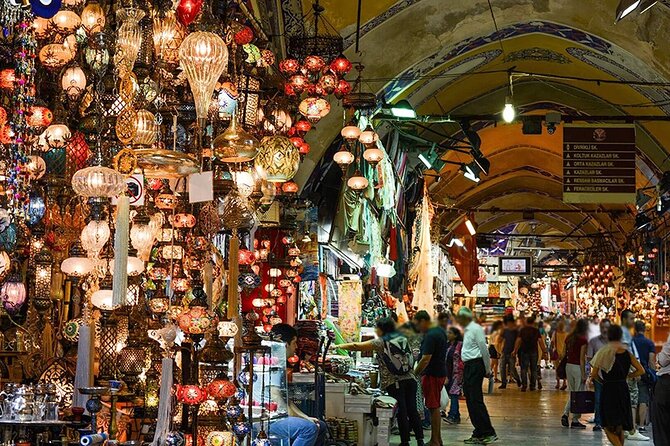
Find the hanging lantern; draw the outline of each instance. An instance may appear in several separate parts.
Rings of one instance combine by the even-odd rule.
[[[329,68],[335,73],[339,76],[346,75],[352,68],[352,63],[343,55],[341,54],[333,60],[330,64]]]
[[[175,214],[171,221],[173,226],[176,228],[193,228],[196,224],[196,219],[194,215],[187,213],[178,213],[180,214]]]
[[[53,25],[58,33],[63,35],[67,35],[73,33],[81,24],[81,20],[79,16],[74,12],[69,10],[62,9],[55,14],[50,20]]]
[[[369,123],[364,131],[360,133],[358,141],[365,145],[370,145],[376,143],[378,140],[378,135],[372,128]]]
[[[73,189],[78,195],[89,198],[96,197],[107,197],[109,198],[117,196],[127,188],[124,176],[116,170],[101,166],[94,166],[78,170],[72,177],[72,185]]]
[[[241,196],[246,198],[251,196],[256,188],[256,182],[253,176],[250,172],[246,171],[234,172],[234,178],[238,191]]]
[[[100,252],[109,239],[110,237],[110,229],[106,220],[100,221],[92,220],[83,228],[80,238],[81,243],[89,258],[97,258]]]
[[[308,142],[303,142],[299,147],[299,151],[300,155],[307,155],[311,151],[311,147]]]
[[[252,42],[254,35],[253,30],[248,26],[244,26],[233,35],[234,42],[240,46],[246,45]]]
[[[63,74],[61,81],[61,85],[63,90],[69,98],[75,100],[79,98],[85,89],[87,80],[84,71],[78,66],[73,66],[68,68],[67,68]]]
[[[235,439],[233,432],[225,431],[211,431],[207,436],[204,443],[205,446],[233,446],[236,444]]]
[[[28,109],[26,120],[29,126],[39,128],[44,128],[50,125],[53,120],[53,113],[47,107],[39,106],[33,106]]]
[[[79,170],[85,167],[91,153],[83,133],[79,132],[75,132],[67,145],[66,152],[67,161],[69,168]]]
[[[179,48],[186,34],[186,30],[182,24],[177,20],[175,12],[171,10],[166,12],[163,18],[159,14],[155,14],[153,18],[153,41],[156,58],[169,65],[176,65],[179,61]]]
[[[327,94],[332,94],[336,89],[338,85],[338,77],[332,74],[324,74],[319,80],[318,84],[323,90]]]
[[[281,269],[277,268],[271,268],[268,272],[269,276],[272,278],[277,278],[281,276],[282,274],[282,273]]]
[[[288,75],[296,73],[300,68],[300,63],[295,59],[284,59],[279,64],[279,70],[283,73]]]
[[[47,38],[51,32],[51,23],[50,19],[48,19],[41,17],[35,17],[33,22],[33,26],[35,38],[39,40],[43,40]]]
[[[148,301],[149,310],[155,314],[162,314],[168,311],[170,302],[168,297],[163,293],[162,289],[159,288]]]
[[[87,35],[89,36],[102,31],[106,23],[104,11],[98,2],[94,0],[87,2],[81,14],[81,23]]]
[[[368,181],[359,170],[356,170],[354,174],[348,179],[347,184],[348,187],[357,192],[363,191],[367,188],[369,183]]]
[[[249,265],[253,264],[255,260],[255,256],[253,252],[249,250],[244,248],[240,248],[238,252],[238,261],[240,265]]]
[[[58,148],[56,149],[64,148],[71,137],[71,133],[69,129],[66,125],[62,124],[52,124],[45,130],[44,135],[47,145],[51,148]]]
[[[138,257],[144,261],[148,261],[150,256],[152,246],[155,240],[155,236],[156,232],[154,227],[150,223],[149,218],[145,215],[141,216],[136,216],[133,222],[130,232],[130,238],[132,246],[137,250]]]
[[[261,143],[261,148],[258,155],[255,160],[256,168],[262,171],[266,176],[267,181],[272,182],[284,182],[293,178],[298,171],[300,160],[300,155],[298,150],[289,139],[283,136],[277,135],[264,138]]]
[[[363,158],[374,168],[379,162],[383,160],[384,156],[384,152],[376,147],[368,147],[363,153]]]
[[[210,102],[217,81],[226,70],[228,63],[228,51],[224,42],[218,35],[208,32],[197,31],[188,35],[179,47],[179,59],[189,83],[195,102],[198,121],[202,122],[206,120]]]
[[[258,112],[258,121],[263,123],[264,130],[271,133],[286,133],[292,124],[292,120],[290,114],[284,110],[281,109],[273,110],[269,116],[265,116],[261,108]]]
[[[217,329],[218,327],[219,336],[223,338],[231,338],[235,337],[239,330],[239,327],[232,321],[222,321],[218,323]]]
[[[15,83],[16,79],[15,74],[15,70],[12,68],[8,68],[0,71],[0,88],[7,90],[13,90],[15,87]]]
[[[207,392],[210,397],[218,401],[225,400],[234,396],[237,392],[237,388],[223,373],[214,378],[207,387]]]
[[[203,4],[203,0],[181,0],[178,5],[176,11],[177,16],[179,20],[183,25],[187,27],[193,22],[200,12]]]
[[[156,123],[154,114],[145,109],[137,111],[135,122],[136,131],[132,143],[133,145],[151,147],[156,142],[157,136],[158,126]]]
[[[226,130],[215,138],[212,144],[213,153],[218,160],[228,163],[240,163],[253,160],[257,156],[259,149],[259,142],[254,136],[247,132],[238,124],[235,116],[233,115],[231,122]]]
[[[306,97],[299,105],[299,112],[309,120],[310,122],[315,123],[327,115],[330,111],[330,103],[325,99],[317,97]]]
[[[67,41],[63,44],[59,43],[47,44],[39,51],[39,59],[43,66],[48,70],[58,70],[62,68],[73,59],[76,53],[76,44],[72,47],[66,45]]]
[[[352,89],[352,87],[350,83],[343,79],[338,80],[338,85],[335,91],[335,95],[337,98],[341,98],[351,93]]]
[[[46,164],[43,158],[39,156],[33,155],[27,157],[28,161],[25,166],[25,167],[28,172],[31,179],[36,180],[40,178],[45,174],[46,170]]]
[[[34,263],[35,265],[35,284],[34,295],[36,299],[46,300],[50,299],[51,286],[52,270],[53,257],[49,251],[43,248],[39,253],[35,255]]]
[[[179,326],[185,334],[194,335],[200,335],[204,334],[218,324],[218,319],[216,315],[205,307],[201,306],[193,306],[180,314],[177,321]]]
[[[89,274],[93,269],[93,262],[89,258],[85,257],[69,257],[62,261],[61,266],[61,271],[69,277],[83,277]]]
[[[124,348],[119,351],[117,358],[119,372],[128,378],[129,376],[133,380],[143,372],[147,357],[147,348],[143,345],[138,333],[134,329],[129,337],[128,343]]]
[[[305,133],[306,133],[312,129],[312,124],[308,121],[303,119],[295,123],[294,128],[300,132]]]
[[[26,301],[26,288],[20,277],[17,275],[11,275],[5,282],[0,289],[0,300],[4,309],[10,314],[14,314],[18,312]]]
[[[355,123],[350,121],[340,132],[342,137],[349,141],[353,141],[358,140],[361,134],[361,130],[359,128]]]
[[[116,50],[114,54],[114,61],[115,65],[119,71],[119,77],[123,79],[129,76],[132,71],[133,67],[138,56],[142,39],[142,30],[139,23],[145,15],[144,10],[134,7],[129,7],[125,8],[119,8],[116,12],[117,23],[121,23],[117,30],[116,45]]]
[[[334,154],[333,159],[334,162],[339,165],[343,172],[345,172],[350,164],[354,162],[355,157],[350,151],[349,152],[343,144],[339,151]]]
[[[314,73],[320,71],[325,67],[326,63],[322,57],[314,55],[310,55],[305,58],[303,62],[303,65],[306,70]]]
[[[11,265],[11,261],[9,256],[6,251],[0,251],[0,278],[4,278],[5,274],[8,272]]]
[[[286,194],[294,194],[298,192],[299,191],[299,187],[296,182],[290,181],[288,181],[282,184],[282,191]]]
[[[207,392],[205,388],[194,384],[181,385],[177,384],[175,394],[178,402],[187,405],[198,405],[206,401],[207,397]]]
[[[172,210],[176,208],[179,202],[178,197],[171,192],[168,188],[164,188],[159,195],[156,196],[155,200],[155,204],[158,209],[165,210]]]

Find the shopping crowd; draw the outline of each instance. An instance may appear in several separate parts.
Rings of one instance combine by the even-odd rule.
[[[453,316],[442,312],[434,322],[426,311],[418,311],[410,322],[398,326],[396,318],[382,318],[376,322],[377,339],[365,342],[344,344],[338,347],[350,350],[376,352],[380,373],[380,387],[398,401],[397,422],[402,446],[409,446],[413,434],[417,445],[442,446],[442,424],[461,424],[460,401],[464,397],[470,420],[474,428],[472,436],[464,440],[464,444],[489,444],[498,440],[484,401],[483,384],[488,377],[489,390],[495,381],[501,390],[513,384],[523,392],[542,390],[542,367],[556,369],[556,389],[567,390],[565,407],[560,421],[563,426],[573,429],[587,429],[581,414],[590,412],[589,401],[595,412],[591,422],[595,431],[604,431],[612,445],[621,446],[627,441],[650,442],[649,432],[653,431],[654,446],[670,446],[670,337],[657,356],[654,344],[646,335],[646,324],[636,319],[633,311],[623,310],[619,321],[601,320],[596,322],[583,319],[556,318],[550,321],[538,321],[534,316],[515,318],[510,314],[485,329],[468,308],[463,307]],[[424,442],[424,428],[430,430],[430,439]],[[593,387],[593,394],[586,392]]]

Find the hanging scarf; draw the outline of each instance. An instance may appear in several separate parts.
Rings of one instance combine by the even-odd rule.
[[[161,381],[159,397],[159,404],[157,422],[154,437],[151,446],[158,446],[164,444],[166,438],[170,430],[170,416],[172,409],[172,400],[171,393],[173,381],[173,362],[172,358],[163,358],[162,362]]]
[[[77,358],[75,375],[74,390],[73,407],[80,407],[85,408],[89,397],[80,393],[77,389],[91,386],[93,382],[92,369],[92,360],[93,356],[92,345],[92,331],[90,325],[81,325],[79,332],[79,337],[77,353]]]
[[[118,197],[114,242],[114,268],[112,294],[112,303],[114,308],[126,305],[128,282],[128,252],[129,230],[129,197],[123,194]]]
[[[430,231],[431,220],[434,212],[427,193],[424,191],[422,203],[414,224],[414,232],[416,235],[413,248],[418,250],[413,260],[409,273],[409,280],[414,283],[414,297],[411,304],[421,310],[425,310],[430,314],[434,316],[433,280],[432,267],[432,247]]]

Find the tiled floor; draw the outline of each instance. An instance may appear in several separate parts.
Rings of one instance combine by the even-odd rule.
[[[554,389],[553,372],[546,372],[547,376],[543,379],[544,390],[522,393],[514,384],[503,390],[496,389],[492,395],[485,395],[485,400],[494,426],[500,439],[496,444],[513,446],[526,445],[540,446],[544,445],[561,446],[610,445],[604,433],[591,431],[593,425],[589,424],[586,430],[573,430],[561,427],[560,420],[569,392]],[[461,401],[461,411],[462,421],[461,425],[449,425],[443,423],[442,436],[445,445],[463,445],[463,440],[472,435],[472,429],[465,405],[465,401]],[[627,442],[626,445],[653,446],[651,442]],[[395,436],[391,444],[396,446],[400,442],[399,437]],[[585,422],[592,416],[584,415],[581,419]],[[427,441],[431,432],[425,431]]]

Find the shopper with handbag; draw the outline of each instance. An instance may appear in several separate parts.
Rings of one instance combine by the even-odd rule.
[[[461,420],[459,405],[459,399],[462,393],[464,364],[461,358],[462,344],[463,338],[459,329],[454,326],[450,326],[447,330],[447,335],[449,342],[446,359],[447,363],[447,380],[446,389],[450,403],[449,406],[449,411],[444,420],[449,424],[460,424]]]
[[[622,342],[623,331],[619,325],[611,325],[608,331],[608,344],[597,352],[591,363],[591,379],[602,384],[602,392],[600,400],[600,411],[601,423],[610,442],[615,446],[624,446],[625,432],[634,429],[634,422],[630,408],[631,404],[630,393],[628,387],[627,380],[633,379],[644,374],[644,369],[640,363]],[[635,369],[631,373],[631,368]]]
[[[590,365],[592,360],[600,349],[607,345],[608,341],[607,334],[608,330],[611,325],[611,321],[608,319],[602,319],[599,325],[600,331],[600,335],[593,338],[589,341],[587,349],[587,360]],[[598,381],[593,381],[595,396],[595,412],[593,422],[595,423],[593,429],[594,431],[598,431],[602,430],[602,425],[600,415],[600,399],[602,391],[602,384]]]
[[[585,319],[580,319],[566,339],[566,374],[568,385],[568,390],[571,392],[583,391],[586,383],[586,353],[588,341],[587,336],[589,328],[589,322]],[[587,427],[580,422],[580,414],[576,413],[572,413],[572,423],[569,422],[569,418],[571,399],[569,396],[565,406],[564,413],[561,419],[561,424],[565,427],[570,427],[574,429],[584,429]]]
[[[550,340],[551,348],[551,358],[554,363],[555,370],[558,370],[560,364],[565,355],[565,342],[567,335],[565,328],[565,322],[561,319],[559,319]],[[555,389],[565,390],[568,387],[564,373],[561,377],[557,372],[556,377],[556,384]]]

